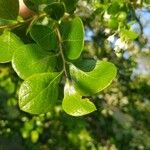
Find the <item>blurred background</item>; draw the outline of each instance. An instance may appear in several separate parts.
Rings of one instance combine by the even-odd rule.
[[[85,46],[83,54],[83,57],[91,57],[97,59],[103,59],[111,61],[117,66],[118,72],[116,79],[113,82],[108,88],[94,96],[92,96],[97,107],[97,111],[89,115],[80,117],[73,117],[68,115],[62,110],[61,105],[62,99],[58,100],[57,104],[51,112],[37,116],[28,114],[21,111],[18,107],[17,92],[22,81],[18,77],[11,67],[11,63],[5,64],[0,64],[0,150],[150,150],[150,4],[149,0],[145,1],[141,7],[138,6],[138,2],[135,4],[131,2],[132,8],[127,7],[123,0],[119,3],[116,2],[110,3],[108,8],[108,2],[95,0],[79,0],[75,13],[81,17],[84,23],[85,29]],[[13,31],[22,37],[25,37],[25,33],[21,32],[23,27],[18,28]],[[133,32],[131,33],[119,32],[127,25]],[[29,38],[23,38],[24,42],[28,43]],[[138,34],[138,37],[134,38],[133,33]]]

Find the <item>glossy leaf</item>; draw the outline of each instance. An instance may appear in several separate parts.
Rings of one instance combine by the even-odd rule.
[[[62,34],[63,49],[66,56],[68,58],[72,60],[77,59],[80,55],[83,49],[84,43],[84,30],[82,22],[80,18],[79,17],[75,17],[74,19],[70,21],[71,20],[64,21],[61,23],[60,28],[61,36]]]
[[[64,89],[64,97],[62,105],[64,111],[68,114],[74,116],[80,116],[88,114],[96,110],[96,108],[94,104],[88,99],[87,98],[83,99],[82,100],[82,95],[80,95],[80,93],[76,91],[76,90],[73,86],[72,84],[67,81]]]
[[[50,17],[56,20],[58,20],[62,17],[63,17],[65,11],[65,7],[63,3],[53,3],[49,5],[47,5],[47,8],[46,6],[44,10],[48,15],[49,13]]]
[[[59,73],[44,73],[40,74],[36,74],[30,77],[22,83],[22,84],[19,91],[19,105],[20,109],[26,112],[33,114],[38,114],[45,113],[51,110],[55,104],[56,101],[58,97],[58,82],[59,84],[61,74]]]
[[[34,27],[33,25],[30,31],[31,36],[36,43],[41,47],[46,50],[51,51],[55,51],[57,48],[57,38],[55,33],[53,29],[52,29],[47,26],[38,25],[34,25]]]
[[[13,20],[17,19],[18,14],[19,10],[19,1],[17,0],[0,0],[0,18],[4,19]]]
[[[18,37],[13,33],[8,31],[4,31],[4,32],[0,37],[0,62],[8,62],[12,60],[12,57],[15,50],[19,48],[19,47],[23,45],[23,44],[19,37]]]
[[[102,90],[108,86],[112,81],[115,78],[116,74],[116,67],[112,63],[105,61],[97,61],[95,68],[92,71],[88,72],[84,72],[73,65],[70,66],[70,73],[73,80],[76,88],[84,95],[91,95],[96,93]]]
[[[35,44],[29,44],[21,47],[15,52],[13,57],[12,64],[14,69],[17,73],[22,79],[25,79],[30,76],[34,74],[39,73],[50,72],[55,71],[56,62],[56,58],[54,54],[53,53],[42,51],[44,50],[40,48]]]

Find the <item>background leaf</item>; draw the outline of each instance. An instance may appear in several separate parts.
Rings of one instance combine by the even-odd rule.
[[[0,18],[11,20],[16,20],[18,15],[19,9],[19,1],[17,0],[0,0]]]
[[[120,10],[120,4],[116,1],[114,2],[112,2],[110,6],[108,8],[108,14],[114,15],[118,13]]]
[[[34,27],[33,25],[30,31],[31,37],[32,37],[34,41],[36,41],[37,44],[44,49],[50,51],[56,51],[58,43],[57,45],[57,38],[55,33],[53,29],[52,29],[47,26],[38,25],[34,25]]]
[[[43,51],[38,45],[34,44],[27,44],[29,45],[24,45],[17,50],[14,54],[13,58],[12,63],[14,69],[17,73],[22,79],[25,79],[30,76],[37,73],[41,73],[55,71],[56,62],[56,58],[54,54],[49,52]]]
[[[121,32],[122,36],[127,39],[131,40],[135,40],[139,35],[139,34],[133,31],[128,30],[126,29],[122,29]]]
[[[64,52],[67,57],[68,58],[72,60],[75,59],[77,59],[80,55],[82,51],[84,44],[84,29],[81,19],[79,17],[75,17],[75,18],[71,20],[67,20],[63,21],[60,25],[60,30],[62,37],[63,46]]]
[[[22,83],[22,84],[19,91],[19,105],[20,109],[26,112],[33,114],[38,114],[45,113],[51,110],[53,107],[58,97],[58,85],[60,78],[61,73],[44,73],[40,74],[37,74],[30,77]]]
[[[62,105],[63,108],[66,113],[73,116],[80,116],[88,114],[96,110],[96,108],[94,104],[86,98],[84,99],[82,99],[82,95],[80,95],[73,86],[72,84],[67,81],[65,85],[64,92],[64,97]]]
[[[19,47],[23,45],[23,44],[19,37],[18,37],[13,33],[8,31],[4,31],[2,35],[0,37],[0,62],[8,62],[12,60],[12,57],[15,50],[19,48]]]
[[[73,80],[76,88],[84,95],[89,95],[94,94],[102,90],[108,86],[112,81],[115,78],[116,74],[117,71],[115,66],[112,63],[104,61],[97,61],[95,68],[92,71],[88,72],[84,72],[73,65],[70,66],[70,71],[71,77]]]
[[[13,20],[9,20],[1,18],[0,19],[0,26],[9,25],[7,24],[12,25],[17,23],[17,21]]]

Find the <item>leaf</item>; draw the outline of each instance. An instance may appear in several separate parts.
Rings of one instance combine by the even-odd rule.
[[[81,19],[79,17],[75,17],[75,18],[71,20],[63,21],[60,25],[60,31],[62,36],[63,48],[65,54],[67,58],[71,59],[72,60],[77,59],[80,55],[83,49],[84,43],[84,29]]]
[[[117,71],[115,65],[111,63],[106,61],[97,61],[95,68],[92,71],[88,72],[84,72],[73,65],[70,65],[70,70],[71,78],[73,79],[76,89],[80,89],[78,90],[84,95],[91,95],[96,93],[102,90],[108,86],[109,86],[113,79],[115,78],[116,74]]]
[[[30,9],[34,11],[38,11],[38,6],[43,3],[41,2],[44,0],[23,0],[26,6]]]
[[[117,2],[112,2],[108,9],[108,14],[114,15],[118,13],[120,10],[120,4]]]
[[[84,99],[82,99],[82,95],[80,95],[80,93],[76,91],[76,90],[71,83],[70,84],[68,80],[65,85],[64,92],[64,98],[62,103],[62,107],[65,112],[70,115],[75,116],[80,116],[88,114],[96,110],[96,108],[94,104],[86,98]]]
[[[55,104],[56,101],[58,97],[58,84],[60,80],[61,73],[44,73],[40,74],[36,74],[28,78],[22,84],[19,91],[19,105],[20,109],[26,112],[33,114],[38,114],[45,113],[51,110]]]
[[[47,26],[38,25],[34,25],[30,30],[30,32],[31,36],[36,43],[41,47],[46,50],[51,51],[56,51],[58,43],[57,45],[57,37],[54,30],[50,28]]]
[[[73,14],[76,8],[77,2],[80,0],[63,0],[64,4],[65,2],[66,9],[68,13]]]
[[[11,61],[12,59],[13,54],[15,50],[19,48],[19,47],[23,45],[23,44],[19,37],[18,37],[13,33],[8,31],[4,31],[2,35],[0,37],[0,62],[4,63],[7,62]]]
[[[87,72],[88,70],[88,72],[94,69],[96,64],[96,60],[92,59],[78,59],[78,60],[74,62],[75,66],[83,71]]]
[[[49,13],[50,17],[56,20],[59,20],[62,16],[63,18],[63,16],[65,12],[65,8],[64,3],[57,3],[59,2],[55,3],[57,2],[53,3],[49,5],[47,5],[47,8],[46,6],[44,10],[48,15]]]
[[[19,10],[19,1],[17,0],[0,0],[0,18],[4,19],[13,20],[17,19],[18,14]]]
[[[17,21],[15,20],[9,20],[1,18],[0,19],[0,26],[8,25],[12,25],[17,23]]]
[[[108,27],[113,29],[117,29],[119,24],[118,25],[118,20],[115,18],[110,18],[108,21]]]
[[[34,44],[26,44],[28,45],[24,45],[17,50],[14,54],[12,62],[12,65],[15,71],[17,72],[18,76],[22,78],[23,79],[25,79],[30,76],[34,74],[39,73],[50,72],[55,71],[56,62],[56,58],[54,54],[49,52],[43,51],[43,49],[39,48],[38,45]]]
[[[32,143],[36,143],[37,142],[39,138],[39,134],[38,130],[32,130],[31,133],[31,139]]]
[[[47,4],[50,4],[58,0],[23,0],[26,6],[30,9],[37,12],[39,11],[43,11],[43,10]]]
[[[122,36],[127,39],[131,40],[135,40],[139,35],[139,34],[133,31],[127,30],[126,29],[122,29],[121,32]]]

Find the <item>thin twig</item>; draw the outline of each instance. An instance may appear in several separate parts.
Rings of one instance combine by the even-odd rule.
[[[10,28],[13,29],[23,25],[25,23],[30,22],[33,18],[34,17],[30,18],[22,22],[19,22],[15,24],[11,24],[0,26],[0,29]]]
[[[31,22],[33,24],[36,20],[42,17],[46,16],[46,15],[44,12],[43,14],[37,15],[32,16],[32,17],[25,20],[21,22],[17,22],[16,24],[11,24],[0,26],[0,29],[10,28],[13,29],[23,25],[26,23],[31,21],[30,25],[31,27]]]
[[[62,58],[63,64],[63,70],[65,74],[66,77],[68,77],[66,67],[66,61],[64,56],[62,44],[62,40],[60,32],[58,28],[56,28],[56,32],[58,37],[59,46],[60,52]]]

